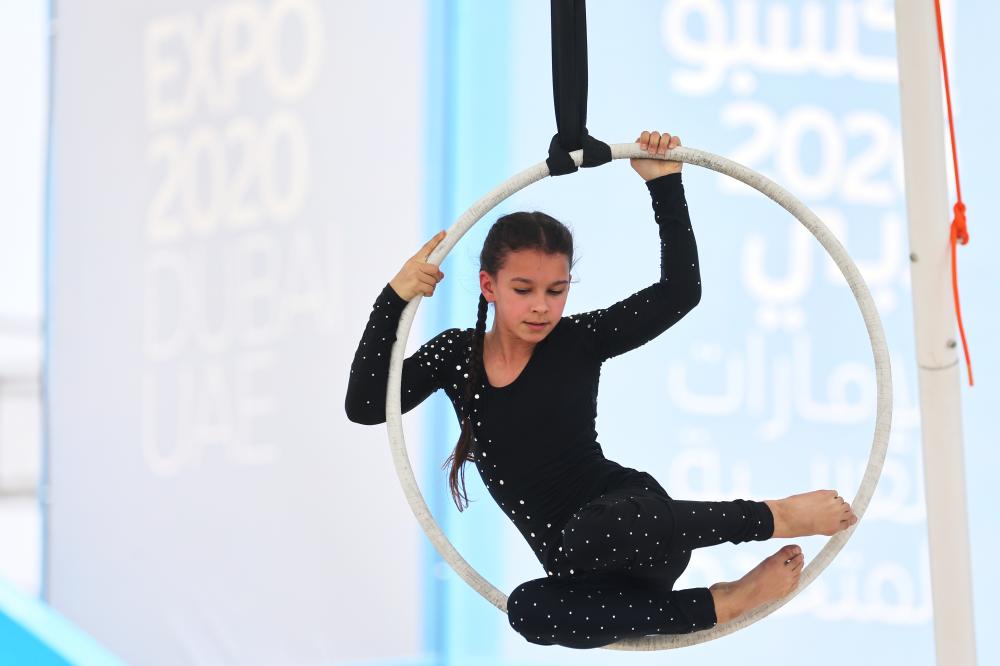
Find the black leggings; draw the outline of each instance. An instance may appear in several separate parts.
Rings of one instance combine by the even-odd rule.
[[[692,549],[723,543],[770,539],[773,534],[773,516],[766,503],[746,500],[703,502],[673,500],[649,475],[648,481],[637,487],[622,488],[606,493],[583,506],[569,519],[546,557],[547,577],[528,581],[515,588],[508,597],[508,618],[511,626],[529,642],[544,645],[557,644],[573,648],[599,647],[622,639],[653,634],[682,634],[714,626],[717,620],[712,597],[707,587],[673,591],[673,585],[689,563]]]

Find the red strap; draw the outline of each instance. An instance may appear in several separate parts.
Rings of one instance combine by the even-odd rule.
[[[950,242],[953,291],[957,321],[966,361],[970,386],[974,385],[970,356],[962,318],[958,286],[956,248],[958,243],[965,245],[969,240],[965,213],[966,209],[962,199],[952,106],[940,0],[935,0],[937,27],[947,106],[953,166],[954,166],[957,200],[954,206],[954,216],[950,230]]]

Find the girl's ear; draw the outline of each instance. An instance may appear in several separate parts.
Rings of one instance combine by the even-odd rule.
[[[495,303],[495,285],[492,278],[488,272],[484,271],[480,271],[479,277],[480,279],[480,285],[482,293],[487,302],[491,303]]]

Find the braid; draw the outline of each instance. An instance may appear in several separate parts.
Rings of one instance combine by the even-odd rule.
[[[483,351],[488,303],[484,296],[480,293],[476,325],[473,336],[470,355],[467,364],[469,371],[461,411],[463,417],[461,423],[461,433],[455,449],[444,464],[451,462],[449,481],[452,496],[460,512],[469,504],[466,492],[464,476],[464,463],[475,458],[470,456],[473,440],[473,418],[475,395],[479,389],[484,370],[483,361]]]

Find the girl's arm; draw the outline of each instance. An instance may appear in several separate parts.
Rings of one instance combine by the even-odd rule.
[[[602,361],[640,346],[653,339],[682,318],[697,305],[701,297],[701,283],[696,243],[688,213],[680,171],[680,163],[654,160],[635,160],[632,165],[646,180],[659,233],[661,254],[660,277],[658,281],[610,307],[572,316],[569,325],[578,326],[591,337],[595,352]],[[650,152],[663,148],[665,142],[671,149],[679,144],[678,138],[665,135],[657,148],[652,137],[648,139]]]
[[[385,403],[391,347],[395,341],[400,316],[407,303],[387,284],[377,298],[352,363],[345,401],[345,408],[348,419],[357,423],[372,425],[385,423]],[[404,361],[402,370],[401,397],[402,412],[406,413],[422,402],[437,389],[444,386],[444,379],[447,375],[446,358],[448,364],[459,342],[459,328],[444,331],[427,342]]]
[[[432,297],[436,284],[444,277],[437,266],[426,262],[428,255],[444,236],[444,232],[440,232],[408,260],[392,281],[383,288],[374,305],[352,363],[345,401],[345,410],[350,421],[371,425],[385,422],[385,402],[390,356],[401,314],[408,301],[419,294]],[[457,341],[457,329],[449,329],[426,343],[403,362],[401,404],[404,414],[416,406],[442,385],[446,344],[449,352]]]

